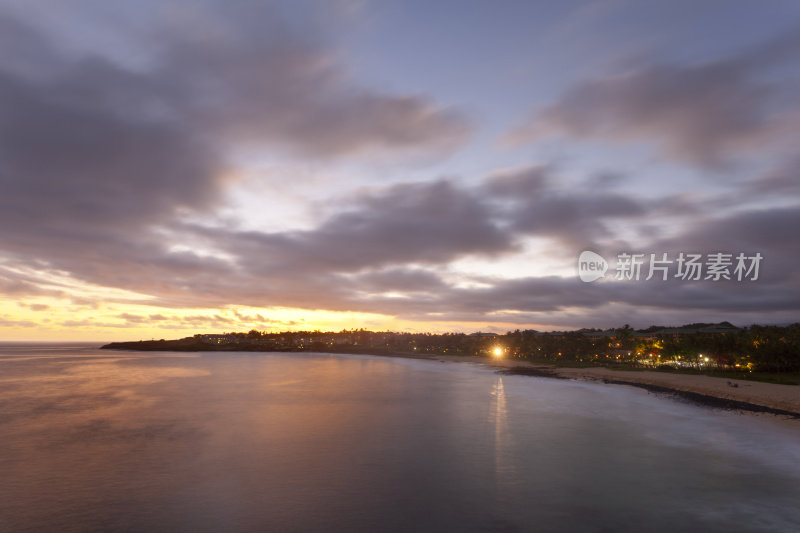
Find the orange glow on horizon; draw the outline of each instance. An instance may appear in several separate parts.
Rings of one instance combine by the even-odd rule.
[[[500,333],[521,328],[546,329],[548,325],[512,323],[491,316],[480,322],[447,320],[447,313],[431,312],[426,318],[409,320],[383,313],[280,307],[260,307],[236,306],[177,308],[152,305],[154,298],[149,295],[83,283],[64,275],[32,270],[24,273],[41,281],[43,287],[54,289],[49,295],[33,295],[15,300],[0,300],[0,342],[36,342],[75,341],[100,342],[160,339],[176,339],[203,333],[247,332],[253,329],[269,332],[292,331],[337,331],[357,329],[420,333],[468,333],[490,329]]]
[[[315,309],[235,307],[211,308],[170,308],[116,301],[82,301],[39,297],[16,301],[0,302],[0,342],[72,341],[102,342],[159,339],[174,339],[206,333],[245,332],[253,329],[270,332],[291,331],[337,331],[363,328],[370,331],[421,332],[439,333],[454,332],[468,333],[487,329],[487,322],[459,322],[443,320],[444,315],[432,315],[429,320],[407,320],[386,314]],[[493,329],[499,333],[524,327],[538,328],[542,326],[494,322]]]

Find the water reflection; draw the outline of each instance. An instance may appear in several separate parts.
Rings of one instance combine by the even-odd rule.
[[[497,377],[491,392],[490,413],[489,418],[494,430],[493,455],[494,465],[495,494],[498,501],[505,501],[509,495],[507,492],[514,483],[513,460],[510,451],[510,436],[506,393],[502,377]]]
[[[786,436],[765,426],[750,426],[680,404],[669,404],[642,391],[499,375],[484,367],[360,356],[339,357],[309,354],[114,354],[99,352],[3,362],[0,379],[0,531],[387,531],[586,530],[587,525],[606,531],[673,531],[799,530],[800,469],[795,456],[797,433]],[[721,435],[720,448],[710,449],[698,435]],[[670,443],[670,435],[680,435],[690,443],[679,447]],[[749,501],[748,507],[731,508],[730,501]]]
[[[493,387],[491,394],[490,421],[494,426],[494,438],[496,462],[501,460],[502,452],[504,448],[503,444],[508,437],[508,415],[506,401],[506,396],[502,377],[498,377],[496,382]]]

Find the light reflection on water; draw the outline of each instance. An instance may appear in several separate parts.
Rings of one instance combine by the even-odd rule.
[[[800,531],[800,429],[770,419],[714,411],[657,397],[637,389],[498,374],[477,365],[360,356],[228,353],[188,354],[107,352],[81,347],[0,347],[0,530],[7,531],[445,531],[678,531]]]

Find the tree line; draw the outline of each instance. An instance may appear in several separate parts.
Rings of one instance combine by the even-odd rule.
[[[736,368],[769,372],[800,372],[800,322],[787,326],[765,326],[757,325],[720,333],[682,333],[679,328],[669,334],[658,334],[659,326],[637,331],[627,325],[601,334],[596,330],[541,332],[534,330],[517,330],[499,334],[376,332],[361,329],[343,330],[338,332],[302,331],[274,333],[252,330],[247,333],[228,333],[235,341],[271,344],[277,347],[300,349],[310,351],[349,351],[386,353],[489,356],[499,350],[504,357],[543,362],[570,362],[659,366]]]

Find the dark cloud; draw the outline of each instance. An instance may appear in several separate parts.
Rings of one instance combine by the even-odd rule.
[[[241,140],[265,140],[313,156],[362,153],[372,150],[448,150],[461,143],[469,131],[463,116],[453,110],[438,108],[420,96],[392,96],[377,93],[349,84],[331,52],[318,45],[299,39],[278,22],[271,8],[248,3],[223,6],[201,34],[194,25],[171,27],[170,45],[165,54],[160,74],[170,82],[167,91],[174,91],[184,103],[184,111],[201,126],[214,125],[223,135]]]
[[[514,250],[513,238],[494,223],[490,208],[473,191],[457,187],[451,181],[442,180],[433,182],[401,184],[376,193],[362,195],[352,199],[353,207],[331,217],[313,230],[273,234],[254,232],[228,232],[221,230],[197,230],[211,236],[223,251],[244,259],[241,265],[248,272],[268,275],[275,272],[297,274],[310,270],[317,271],[354,272],[364,269],[405,263],[434,264],[445,263],[468,254],[493,255]]]
[[[747,51],[736,57],[692,65],[660,64],[648,65],[620,75],[585,81],[570,88],[554,103],[538,111],[509,135],[509,139],[519,142],[557,136],[565,136],[581,139],[595,139],[654,143],[662,154],[670,158],[707,167],[720,167],[738,155],[762,149],[778,136],[785,133],[785,112],[799,109],[795,98],[785,98],[787,83],[778,84],[760,75],[768,67],[796,65],[795,57],[800,48],[800,40],[793,34]],[[787,85],[797,90],[797,79]]]
[[[18,54],[21,59],[0,70],[0,242],[4,256],[45,268],[56,268],[86,278],[99,278],[115,270],[114,261],[135,257],[136,250],[152,250],[156,240],[150,232],[152,227],[170,220],[183,210],[211,208],[222,189],[222,154],[202,133],[185,128],[180,119],[173,116],[156,117],[143,111],[165,99],[156,89],[157,81],[145,74],[132,73],[100,57],[67,60],[60,56],[54,45],[28,27],[6,21],[2,24],[18,27],[16,34],[25,34],[14,49],[4,49],[0,54]]]
[[[200,138],[187,135],[174,124],[116,116],[95,105],[97,95],[89,91],[73,100],[70,95],[48,87],[41,87],[0,74],[0,182],[3,191],[0,213],[12,227],[42,227],[69,239],[71,233],[80,233],[98,225],[145,225],[184,207],[208,207],[219,189],[220,162],[215,156],[215,150]]]
[[[782,161],[757,178],[745,183],[742,191],[743,195],[740,200],[745,200],[755,197],[787,197],[796,198],[800,197],[800,157],[794,157]]]
[[[369,294],[394,291],[405,294],[413,294],[418,298],[427,294],[432,294],[448,287],[439,276],[428,270],[394,267],[385,269],[360,273],[352,278],[353,289],[362,291]]]
[[[546,195],[528,205],[523,206],[515,216],[514,222],[517,229],[525,233],[559,239],[563,242],[577,247],[586,246],[600,239],[611,237],[611,233],[606,226],[607,221],[614,219],[640,219],[647,209],[642,202],[622,195],[606,193],[584,194],[578,193]]]
[[[546,191],[552,186],[553,179],[552,175],[553,171],[549,166],[529,166],[524,168],[510,169],[496,172],[488,177],[483,187],[486,194],[499,197],[516,199],[521,198],[534,198]]]
[[[521,324],[559,324],[569,328],[618,326],[626,322],[642,327],[656,323],[686,323],[697,321],[732,319],[741,324],[756,323],[765,319],[782,322],[791,321],[800,309],[800,300],[783,284],[764,280],[760,282],[712,281],[689,282],[676,279],[640,281],[582,283],[578,278],[553,277],[495,279],[489,286],[471,289],[451,287],[440,290],[428,298],[383,298],[351,303],[356,307],[378,305],[385,311],[416,320],[441,320],[477,322],[488,320]],[[612,270],[606,276],[612,281],[614,276]]]
[[[561,184],[554,169],[542,166],[533,166],[499,172],[489,176],[482,188],[484,198],[495,198],[501,201],[500,206],[510,228],[515,232],[549,238],[575,249],[585,248],[600,239],[610,237],[607,222],[617,219],[638,220],[646,212],[654,212],[656,209],[652,202],[637,199],[614,192],[599,184],[593,186]]]
[[[695,225],[687,232],[675,237],[654,243],[660,250],[677,253],[681,251],[710,253],[719,252],[752,255],[758,252],[764,257],[760,277],[762,284],[758,285],[758,289],[768,289],[762,285],[774,285],[798,305],[800,305],[795,286],[800,283],[800,272],[797,266],[798,236],[795,228],[800,227],[800,206],[780,208],[743,210],[724,217],[709,217]],[[736,287],[730,287],[734,292]]]

